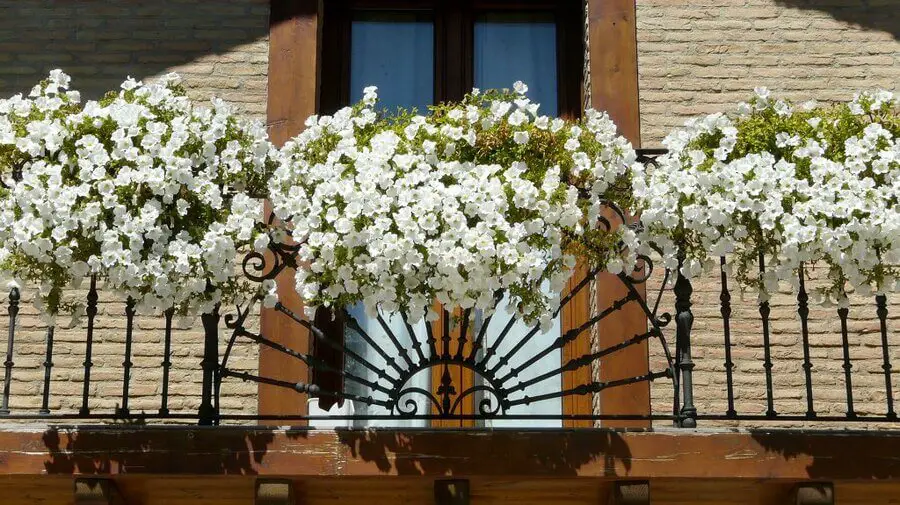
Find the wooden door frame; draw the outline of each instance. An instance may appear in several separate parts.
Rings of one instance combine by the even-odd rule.
[[[321,57],[322,25],[324,6],[322,0],[271,0],[269,51],[267,123],[272,140],[279,145],[300,132],[306,117],[317,112],[322,66],[329,63]],[[587,27],[589,38],[592,107],[606,110],[619,127],[621,133],[636,146],[640,146],[635,9],[634,0],[586,0],[588,9]],[[600,394],[603,414],[638,414],[650,412],[649,384],[645,382],[607,390]],[[646,319],[639,307],[629,304],[624,310],[604,320],[599,329],[601,347],[606,347],[646,331]],[[604,358],[600,365],[600,380],[642,375],[648,371],[648,346],[646,342]],[[308,352],[310,345],[308,333],[272,309],[263,309],[261,316],[261,331],[267,338],[302,352]],[[259,385],[258,412],[269,416],[307,413],[306,396],[281,388]],[[310,372],[303,363],[269,349],[261,348],[259,360],[260,375],[306,382]],[[603,273],[597,280],[598,311],[623,295],[620,281]],[[296,313],[303,307],[293,288],[292,271],[286,271],[278,278],[279,294],[283,304]],[[589,317],[589,298],[584,294],[563,313],[564,330],[575,326]],[[590,343],[582,339],[563,350],[564,359],[580,356],[590,350]],[[563,382],[585,383],[590,381],[590,369],[564,376]],[[565,399],[564,408],[585,411],[589,397]],[[641,421],[629,421],[604,425],[638,427],[649,425]]]

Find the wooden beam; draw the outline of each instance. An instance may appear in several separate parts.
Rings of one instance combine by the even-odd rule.
[[[272,0],[270,14],[267,122],[270,138],[278,147],[302,130],[306,118],[317,111],[318,56],[320,25],[321,0]],[[309,350],[309,333],[285,316],[272,309],[263,309],[261,316],[261,333],[270,339],[304,354]],[[259,375],[295,382],[309,382],[308,369],[301,361],[261,345],[259,355]],[[259,414],[298,414],[307,412],[306,396],[289,389],[260,384],[258,398]],[[287,269],[276,279],[280,300],[285,306],[296,313],[302,313],[303,304],[293,287],[293,270]]]
[[[640,125],[637,57],[635,0],[588,0],[588,28],[590,59],[591,99],[593,108],[607,111],[621,133],[636,147],[640,147]],[[600,393],[600,408],[604,414],[650,414],[650,390],[648,382],[608,389]],[[600,363],[600,381],[607,381],[643,375],[648,372],[648,342],[644,341],[608,356]],[[640,308],[632,303],[600,323],[599,330],[601,348],[608,347],[646,331],[648,321]],[[614,276],[605,273],[598,276],[597,309],[601,311],[626,294],[625,287]],[[650,427],[649,421],[605,421],[603,427]],[[644,288],[640,286],[641,295],[645,297]]]
[[[214,430],[195,427],[93,427],[69,430],[13,428],[0,430],[0,475],[75,475],[88,476],[143,475],[255,475],[262,477],[384,476],[395,475],[437,478],[514,477],[518,478],[561,477],[588,477],[614,480],[679,479],[781,479],[797,481],[896,481],[900,476],[900,432],[803,432],[784,430],[716,433],[672,430],[661,432],[601,430],[518,431],[438,430],[345,430],[341,431],[289,430],[260,427],[218,427]]]
[[[612,119],[617,124],[620,133],[630,140],[635,147],[640,147],[640,124],[636,29],[636,15],[635,0],[588,0],[588,29],[590,56],[591,98],[593,108],[607,111]]]
[[[125,502],[114,481],[110,479],[100,478],[76,478],[74,481],[73,498],[74,505],[125,505]]]

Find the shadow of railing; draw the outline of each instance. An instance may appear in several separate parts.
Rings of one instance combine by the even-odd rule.
[[[62,474],[101,475],[135,473],[190,473],[212,475],[256,475],[275,438],[274,432],[267,429],[221,430],[207,437],[197,436],[193,427],[170,427],[166,429],[150,429],[141,422],[95,427],[50,427],[43,433],[42,441],[50,456],[44,464],[46,474]],[[297,431],[292,436],[306,436],[305,432]]]

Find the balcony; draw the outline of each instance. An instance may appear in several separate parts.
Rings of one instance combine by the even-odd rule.
[[[898,300],[884,296],[852,296],[850,306],[828,307],[808,300],[821,274],[810,268],[800,277],[798,294],[779,293],[763,303],[732,289],[728,258],[723,257],[718,275],[689,281],[645,258],[637,271],[615,275],[582,269],[560,299],[557,325],[547,334],[500,311],[489,317],[469,311],[447,309],[435,323],[411,325],[403,314],[364,320],[350,309],[328,318],[307,319],[287,302],[263,310],[259,298],[188,320],[170,312],[160,319],[137,315],[132,301],[114,298],[96,278],[86,282],[79,295],[85,299],[86,316],[75,324],[49,324],[16,287],[8,293],[3,331],[7,336],[0,407],[0,471],[11,474],[152,475],[156,474],[292,476],[296,478],[393,475],[425,477],[462,476],[488,481],[507,475],[566,478],[648,479],[776,479],[783,492],[797,481],[824,480],[851,487],[860,480],[896,477],[897,421],[894,403]],[[242,261],[243,274],[256,283],[275,278],[295,264],[295,249],[273,245],[267,255],[250,255]],[[261,366],[267,352],[309,370],[303,377],[271,374]],[[265,389],[299,397],[307,410],[276,409],[259,401]],[[303,332],[312,344],[292,347],[280,332]],[[278,324],[260,325],[261,312]]]

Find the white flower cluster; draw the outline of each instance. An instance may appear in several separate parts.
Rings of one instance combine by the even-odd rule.
[[[214,304],[240,295],[248,286],[240,286],[235,267],[236,256],[244,246],[266,247],[268,237],[257,224],[262,214],[260,195],[276,161],[277,152],[268,141],[263,125],[242,121],[227,104],[214,99],[210,107],[199,107],[186,97],[174,74],[148,85],[130,79],[103,100],[78,104],[77,92],[68,91],[69,77],[56,70],[27,97],[16,96],[0,102],[0,150],[0,165],[18,164],[11,170],[0,169],[4,173],[20,171],[16,181],[6,178],[7,193],[0,201],[0,258],[4,270],[26,281],[41,284],[41,300],[50,314],[65,308],[64,288],[94,273],[105,280],[107,286],[135,299],[141,311],[156,312],[172,308],[190,312],[205,312]]]
[[[822,108],[813,103],[797,108],[774,98],[762,87],[750,103],[742,104],[736,116],[717,114],[692,120],[663,141],[670,152],[655,166],[635,166],[634,189],[645,230],[640,240],[661,250],[668,268],[677,268],[679,251],[684,256],[683,275],[693,277],[728,254],[736,262],[739,282],[758,287],[762,300],[778,288],[779,281],[788,281],[796,287],[799,264],[823,263],[828,267],[830,286],[820,293],[846,304],[846,289],[854,289],[863,294],[899,289],[896,276],[900,265],[900,128],[896,98],[889,92],[859,93],[850,103]],[[756,272],[759,254],[764,256],[767,271],[760,276]]]
[[[369,313],[407,311],[411,322],[437,316],[431,309],[433,302],[492,312],[499,292],[509,292],[512,306],[525,318],[549,324],[556,301],[539,288],[546,280],[558,295],[576,264],[577,241],[591,234],[607,237],[609,247],[597,260],[624,265],[628,260],[615,246],[622,236],[598,229],[597,222],[605,201],[620,204],[629,196],[625,175],[636,154],[605,114],[589,111],[581,123],[538,115],[538,106],[526,97],[527,86],[516,82],[515,92],[474,92],[460,103],[433,107],[427,116],[404,113],[391,117],[378,117],[376,88],[366,88],[363,102],[328,116],[310,117],[305,131],[284,146],[285,162],[276,171],[269,191],[276,216],[290,224],[293,238],[301,243],[300,258],[305,267],[297,272],[296,289],[311,308],[364,302]]]

